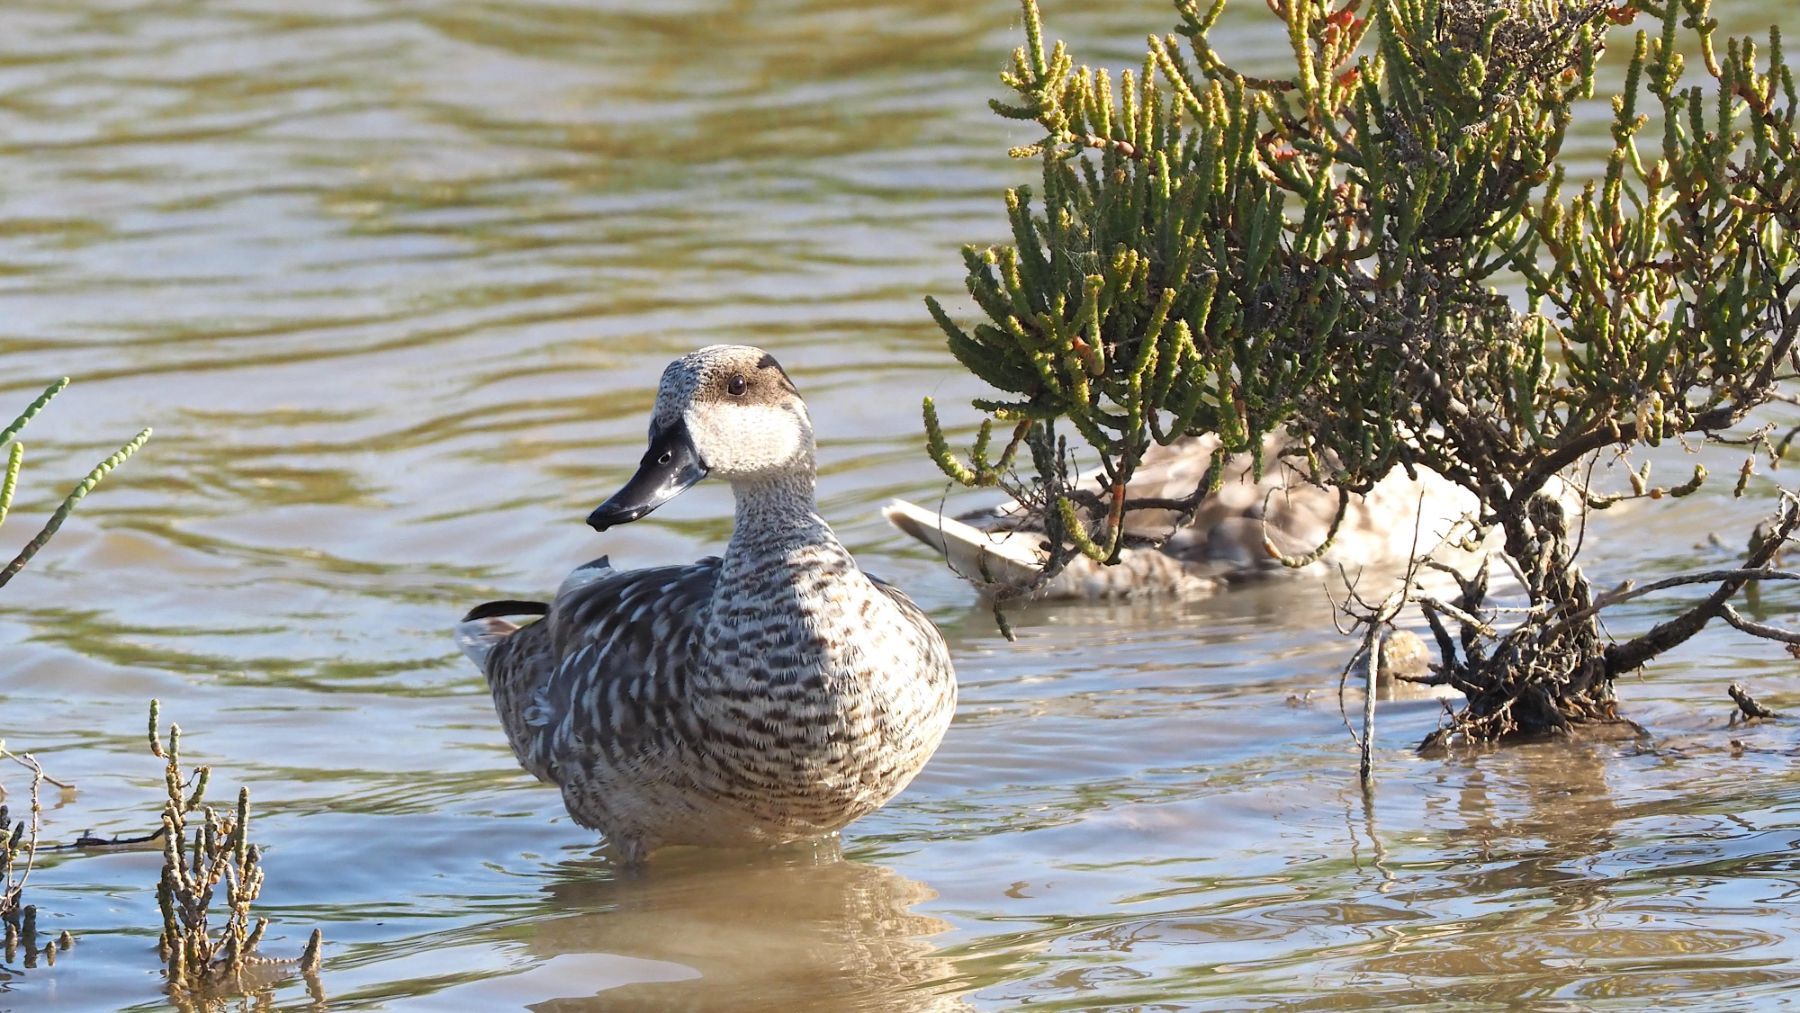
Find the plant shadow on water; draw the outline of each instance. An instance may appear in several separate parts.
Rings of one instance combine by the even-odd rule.
[[[1719,785],[1701,799],[1660,777],[1684,766],[1658,751],[1587,744],[1541,743],[1453,759],[1436,778],[1447,791],[1426,801],[1427,821],[1456,827],[1429,835],[1424,856],[1409,846],[1374,858],[1382,901],[1437,914],[1429,925],[1390,924],[1391,942],[1359,959],[1361,973],[1411,984],[1420,991],[1397,998],[1530,1001],[1557,999],[1580,1002],[1664,992],[1701,996],[1756,985],[1777,986],[1794,981],[1783,932],[1753,927],[1754,912],[1794,889],[1784,881],[1800,832],[1793,819],[1794,789],[1771,810],[1767,789]],[[1372,829],[1383,825],[1378,802],[1368,823]]]

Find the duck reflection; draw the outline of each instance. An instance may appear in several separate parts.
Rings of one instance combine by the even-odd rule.
[[[954,996],[953,968],[929,940],[950,928],[940,919],[914,913],[911,908],[936,896],[930,888],[883,866],[842,857],[835,842],[757,852],[676,849],[664,851],[646,873],[620,872],[598,857],[566,863],[549,889],[551,907],[571,914],[538,923],[527,949],[553,964],[559,956],[603,954],[630,962],[629,983],[610,988],[585,975],[562,984],[575,996],[533,1003],[534,1011],[659,1009],[905,1011],[966,1010]]]

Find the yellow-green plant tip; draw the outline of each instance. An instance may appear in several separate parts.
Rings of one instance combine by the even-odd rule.
[[[13,499],[24,453],[24,445],[15,441],[11,446],[4,478],[0,483],[0,524],[4,523]]]
[[[1056,502],[1056,507],[1060,515],[1066,535],[1082,554],[1097,562],[1106,562],[1110,550],[1093,541],[1072,502],[1066,497],[1059,497]]]
[[[1708,476],[1708,472],[1704,465],[1697,464],[1690,479],[1686,482],[1674,487],[1669,490],[1670,495],[1674,497],[1683,497],[1691,494],[1699,489],[1704,483]]]
[[[146,428],[94,468],[65,498],[42,528],[0,572],[0,587],[4,586],[29,563],[59,529],[78,503],[108,474],[142,447],[151,435],[151,430]]]
[[[69,384],[69,378],[63,377],[51,383],[15,420],[0,432],[0,444],[13,439],[37,414]]]
[[[192,812],[201,806],[210,780],[210,767],[206,766],[197,767],[192,793],[182,802],[182,809],[186,812]]]
[[[237,816],[233,830],[235,860],[240,870],[247,866],[249,819],[249,791],[247,787],[241,787],[237,807]]]
[[[923,413],[927,436],[927,448],[932,458],[949,478],[965,486],[977,485],[977,475],[957,460],[950,449],[943,433],[932,399],[928,397],[923,400]]]

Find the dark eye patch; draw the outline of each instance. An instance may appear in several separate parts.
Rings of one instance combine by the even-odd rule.
[[[779,363],[772,355],[765,352],[757,364],[759,369],[773,369],[778,377],[780,386],[790,393],[798,395],[798,390]]]

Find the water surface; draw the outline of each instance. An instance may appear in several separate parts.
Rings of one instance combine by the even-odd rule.
[[[582,3],[11,3],[0,25],[0,399],[20,405],[54,375],[79,380],[33,428],[22,500],[0,538],[9,555],[80,471],[145,424],[155,441],[96,494],[4,599],[0,735],[79,787],[47,796],[46,835],[139,832],[154,824],[161,769],[143,745],[145,702],[157,696],[223,799],[248,783],[267,855],[268,952],[293,954],[314,925],[328,938],[323,984],[331,1008],[848,1010],[1347,1007],[1532,1002],[1546,1009],[1771,1003],[1800,977],[1795,850],[1800,819],[1792,724],[1729,729],[1725,683],[1743,679],[1776,708],[1800,711],[1791,658],[1774,646],[1712,632],[1620,690],[1651,741],[1421,759],[1410,750],[1442,713],[1429,699],[1382,708],[1377,790],[1365,797],[1332,693],[1344,654],[1321,589],[1292,583],[1198,603],[1031,610],[1007,644],[964,587],[875,516],[889,495],[934,502],[944,486],[919,449],[918,397],[933,393],[956,419],[978,388],[946,354],[919,298],[961,292],[960,243],[1004,238],[1000,188],[1032,177],[1003,150],[1033,138],[984,108],[1018,28],[1010,2],[586,4]],[[851,828],[841,848],[668,855],[648,877],[621,876],[508,753],[479,677],[454,650],[447,627],[473,601],[546,593],[572,565],[602,552],[635,566],[714,551],[728,533],[728,492],[700,487],[644,523],[596,536],[579,521],[636,463],[657,372],[675,354],[717,340],[772,348],[806,392],[822,441],[822,507],[866,566],[908,588],[947,628],[963,683],[959,719],[934,763],[898,802]],[[156,853],[56,854],[30,881],[45,924],[81,938],[55,967],[0,971],[0,1009],[157,1009],[166,1005],[154,950]],[[1595,519],[1585,550],[1600,579],[1727,562],[1707,532],[1735,541],[1764,507],[1711,487],[1688,500]],[[1147,0],[1048,13],[1085,59],[1135,66],[1144,33],[1173,23],[1166,4]],[[1243,3],[1228,27],[1245,68],[1280,52],[1257,3]],[[1678,607],[1675,596],[1620,608],[1614,630],[1640,630]],[[1744,0],[1718,12],[1743,29],[1781,16],[1785,3]],[[1793,623],[1789,598],[1768,594],[1762,616]],[[283,1007],[311,1001],[297,980],[272,992]],[[1591,128],[1574,153],[1599,158],[1605,135]]]

